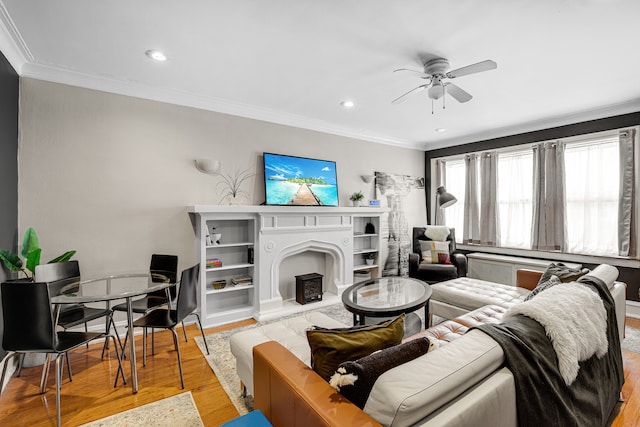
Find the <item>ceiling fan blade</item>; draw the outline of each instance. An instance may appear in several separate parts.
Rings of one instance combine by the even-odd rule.
[[[469,101],[474,97],[467,92],[462,89],[458,86],[452,83],[446,83],[446,92],[459,102],[464,103]]]
[[[485,71],[492,70],[497,68],[497,62],[490,60],[486,60],[484,61],[470,65],[447,72],[446,75],[449,78],[454,78]]]
[[[392,101],[392,103],[399,103],[403,102],[408,95],[424,90],[429,85],[428,83],[419,86],[403,94]]]
[[[394,70],[394,73],[400,71],[406,71],[418,74],[421,78],[426,79],[431,77],[431,76],[425,73],[423,72],[425,71],[411,70],[413,69],[400,68],[402,69],[398,69]]]

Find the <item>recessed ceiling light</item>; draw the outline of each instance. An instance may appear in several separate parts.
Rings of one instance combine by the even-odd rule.
[[[354,101],[350,100],[345,100],[341,102],[340,105],[345,108],[353,108],[355,105]]]
[[[167,58],[165,54],[160,51],[156,50],[148,50],[144,53],[150,58],[159,61],[165,61]]]
[[[435,131],[438,132],[444,132],[448,129],[444,128],[436,128]]]

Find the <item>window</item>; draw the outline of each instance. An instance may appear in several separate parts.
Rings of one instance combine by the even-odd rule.
[[[567,242],[567,252],[574,253],[616,256],[618,252],[617,242],[618,228],[619,166],[619,152],[617,135],[607,138],[601,138],[583,143],[567,144],[565,151]]]
[[[566,253],[607,256],[618,256],[618,217],[620,166],[619,153],[619,131],[615,130],[565,139],[565,175]],[[533,208],[533,155],[531,145],[498,149],[498,197],[500,220],[500,248],[531,249],[532,214]],[[445,224],[456,229],[456,241],[462,242],[465,207],[465,178],[466,170],[464,161],[460,155],[445,159],[446,189],[457,197],[459,202],[445,209]]]
[[[531,242],[533,183],[533,153],[529,150],[512,153],[498,154],[498,188],[500,223],[500,238],[502,247],[508,247],[528,249],[531,247]]]

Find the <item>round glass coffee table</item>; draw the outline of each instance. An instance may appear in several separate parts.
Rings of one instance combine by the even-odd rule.
[[[413,312],[423,307],[425,308],[425,327],[428,327],[428,302],[432,292],[431,287],[426,283],[416,279],[401,277],[382,277],[356,283],[345,290],[342,295],[342,301],[346,309],[353,313],[354,324],[366,325],[366,317],[379,318],[389,318],[405,313],[405,337],[421,331],[422,325],[419,316]]]

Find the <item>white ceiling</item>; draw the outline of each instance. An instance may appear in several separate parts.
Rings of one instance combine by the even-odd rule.
[[[640,110],[640,23],[640,0],[466,0],[444,1],[420,0],[180,0],[0,0],[0,48],[20,75],[211,110],[406,147],[430,149]],[[401,104],[391,104],[391,100],[424,82],[410,73],[392,73],[397,68],[421,69],[421,57],[447,57],[454,69],[487,59],[497,61],[498,69],[455,79],[456,83],[475,97],[463,105],[448,97],[445,111],[439,101],[433,114],[425,91],[414,95]],[[144,56],[147,49],[162,49],[170,59],[157,63]],[[355,100],[356,107],[347,111],[339,105],[345,99]],[[447,132],[437,133],[435,128],[446,128]]]

